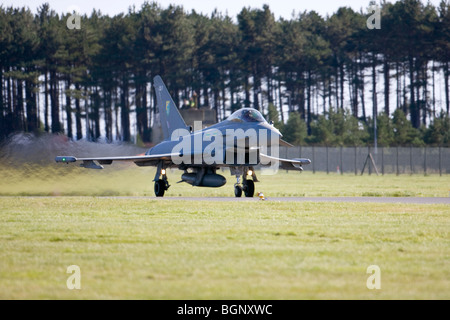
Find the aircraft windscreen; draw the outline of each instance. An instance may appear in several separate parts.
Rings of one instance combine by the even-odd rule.
[[[227,119],[232,121],[235,120],[246,122],[267,122],[258,110],[250,108],[243,108],[233,113],[233,114]]]

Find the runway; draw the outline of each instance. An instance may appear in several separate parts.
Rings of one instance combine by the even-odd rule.
[[[370,203],[419,204],[446,204],[450,205],[450,197],[275,197],[273,198],[269,197],[264,201],[277,202],[338,202]],[[247,202],[262,201],[257,197],[249,198],[241,197],[243,198],[229,197],[165,197],[161,198],[153,197],[115,197],[113,198],[150,199],[161,201],[207,201],[230,202]]]

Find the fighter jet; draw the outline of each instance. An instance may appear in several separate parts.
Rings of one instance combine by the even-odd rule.
[[[197,187],[220,187],[226,184],[226,178],[216,172],[223,167],[229,167],[231,175],[236,176],[237,181],[234,185],[234,193],[236,197],[241,197],[243,192],[248,197],[253,197],[255,192],[254,182],[258,182],[254,167],[258,165],[276,169],[295,170],[303,170],[302,166],[312,163],[309,159],[283,159],[278,157],[278,145],[290,145],[281,139],[282,135],[272,124],[267,122],[258,110],[251,108],[242,108],[231,114],[226,120],[203,129],[200,123],[194,122],[194,128],[187,126],[160,76],[155,76],[153,85],[157,99],[157,104],[164,140],[147,151],[145,155],[131,156],[78,158],[74,156],[56,156],[56,163],[67,163],[80,162],[82,167],[92,169],[103,169],[103,165],[109,165],[114,161],[130,161],[139,166],[156,166],[156,173],[154,179],[154,192],[157,197],[163,197],[165,193],[170,187],[167,176],[167,168],[177,168],[185,172],[181,176],[181,181]]]

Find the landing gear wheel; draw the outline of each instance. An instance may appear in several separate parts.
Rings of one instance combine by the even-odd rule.
[[[235,185],[234,189],[235,197],[241,197],[242,195],[242,187],[239,185]]]
[[[244,186],[244,192],[246,197],[252,197],[254,196],[254,192],[255,188],[254,185],[254,181],[252,180],[246,180],[246,182]]]
[[[163,197],[166,189],[166,184],[164,180],[156,180],[154,186],[154,190],[156,197]]]

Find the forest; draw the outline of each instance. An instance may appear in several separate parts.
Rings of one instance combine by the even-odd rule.
[[[287,141],[297,145],[355,146],[377,144],[384,146],[406,145],[419,146],[450,146],[449,94],[450,58],[450,2],[443,0],[437,7],[417,0],[404,0],[393,3],[384,0],[379,4],[381,25],[379,29],[368,28],[367,21],[373,13],[365,8],[358,12],[343,6],[334,13],[324,17],[313,11],[303,11],[287,19],[276,19],[267,4],[260,8],[244,7],[235,18],[216,10],[208,15],[185,11],[181,6],[162,6],[156,2],[146,2],[140,8],[130,7],[128,12],[112,16],[104,15],[98,10],[80,16],[79,28],[70,27],[69,21],[76,13],[57,14],[46,2],[38,7],[35,14],[27,7],[0,7],[0,141],[17,132],[63,134],[74,140],[131,141],[135,139],[144,143],[151,143],[151,131],[157,120],[156,101],[151,85],[154,75],[161,75],[178,106],[215,109],[216,121],[222,121],[232,112],[242,107],[252,107],[259,110],[280,129]],[[195,102],[186,105],[190,98]]]

